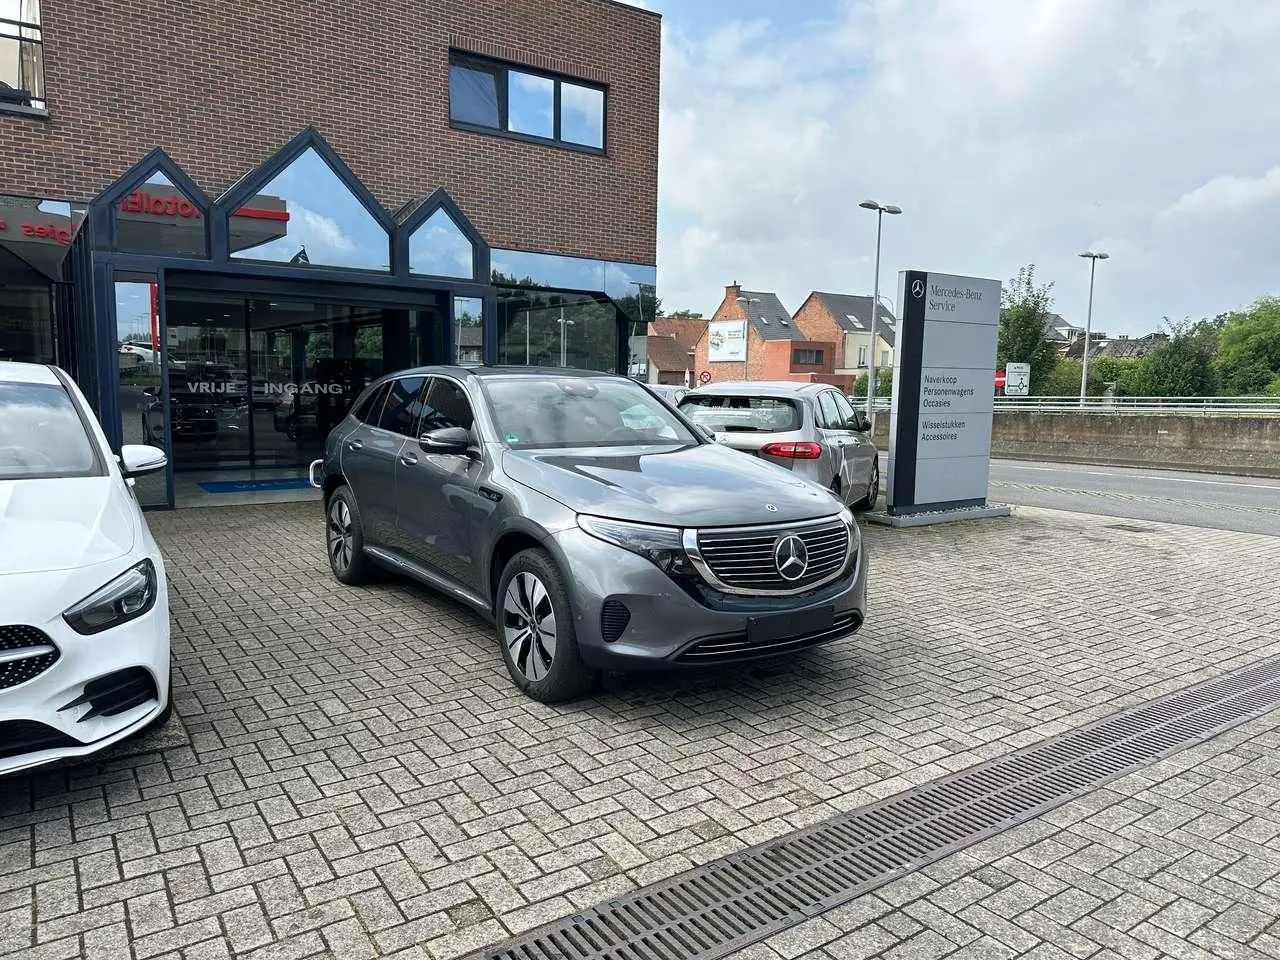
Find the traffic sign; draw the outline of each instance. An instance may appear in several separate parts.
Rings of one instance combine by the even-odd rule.
[[[700,374],[698,379],[701,384],[709,384],[712,379],[711,371],[703,370]]]
[[[1007,363],[1004,372],[1006,381],[1004,387],[1006,396],[1028,396],[1029,394],[1031,368],[1029,363]]]
[[[994,386],[998,389],[1003,389],[1006,385],[1006,375],[1004,371],[996,370],[994,377]]]

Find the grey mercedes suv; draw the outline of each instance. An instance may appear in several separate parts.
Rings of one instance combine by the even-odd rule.
[[[494,622],[496,639],[512,679],[527,694],[546,703],[567,700],[590,691],[602,670],[719,664],[787,653],[852,635],[864,622],[867,562],[858,527],[850,511],[826,490],[775,465],[730,450],[636,381],[610,375],[531,368],[433,367],[401,372],[376,381],[358,397],[347,417],[328,436],[324,459],[313,465],[313,481],[325,491],[326,543],[331,570],[343,584],[364,583],[376,566],[407,575],[469,605]]]

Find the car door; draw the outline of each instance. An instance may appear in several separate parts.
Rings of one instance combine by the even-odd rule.
[[[838,392],[833,392],[833,397],[841,422],[846,426],[849,439],[844,448],[846,463],[852,480],[851,499],[857,500],[870,484],[873,469],[877,466],[877,450],[869,431],[858,430],[859,417],[854,407],[844,395]]]
[[[395,500],[395,467],[413,429],[412,424],[406,427],[404,423],[415,415],[425,380],[421,375],[392,379],[376,418],[356,430],[344,440],[343,467],[356,498],[362,518],[366,540],[372,545],[396,547]]]
[[[815,406],[818,432],[821,444],[831,459],[830,468],[832,475],[840,478],[841,499],[848,500],[853,483],[846,457],[846,449],[851,441],[850,432],[847,428],[847,423],[841,419],[835,400],[837,393],[832,390],[824,390],[817,395]]]
[[[412,560],[472,591],[484,593],[473,558],[473,534],[482,466],[472,407],[464,387],[458,381],[438,376],[431,378],[417,431],[418,437],[435,429],[458,426],[471,431],[476,447],[467,454],[427,453],[416,440],[406,446],[397,463],[397,525],[404,551]]]

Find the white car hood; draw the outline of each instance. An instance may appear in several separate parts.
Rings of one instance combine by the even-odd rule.
[[[0,575],[65,570],[113,560],[132,551],[138,534],[136,509],[128,491],[115,476],[85,478],[13,480],[0,481]]]

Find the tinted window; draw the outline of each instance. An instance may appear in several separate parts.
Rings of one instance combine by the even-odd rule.
[[[388,383],[370,391],[356,409],[354,413],[356,418],[366,423],[377,424],[390,384]]]
[[[550,139],[554,137],[555,125],[555,81],[548,78],[512,70],[508,74],[509,95],[508,110],[508,129],[514,132]]]
[[[696,422],[717,432],[749,432],[772,433],[800,430],[803,422],[802,414],[796,401],[790,398],[737,395],[708,395],[690,394],[680,402],[680,410]]]
[[[817,405],[817,425],[824,429],[841,429],[840,416],[834,400],[835,395],[828,390],[819,395]]]
[[[843,394],[833,392],[832,396],[839,415],[840,420],[845,429],[854,429],[856,425],[856,415],[854,407]]]
[[[603,379],[522,377],[507,379],[486,379],[483,385],[494,419],[504,443],[515,448],[549,448],[692,444],[697,441],[667,406],[635,382]]]
[[[417,423],[422,411],[422,397],[425,377],[407,377],[392,381],[390,390],[378,424],[380,428],[407,436],[415,436]]]
[[[452,121],[494,128],[500,128],[498,84],[498,71],[454,64],[450,68],[450,114]]]
[[[604,147],[604,90],[563,82],[561,86],[561,139],[566,141],[600,149]]]
[[[443,378],[438,378],[433,380],[427,395],[427,403],[423,413],[421,432],[451,427],[461,427],[468,430],[472,428],[474,419],[469,399],[461,386],[454,382]]]
[[[68,393],[60,385],[0,383],[0,479],[16,479],[99,476],[103,473],[93,442]]]

